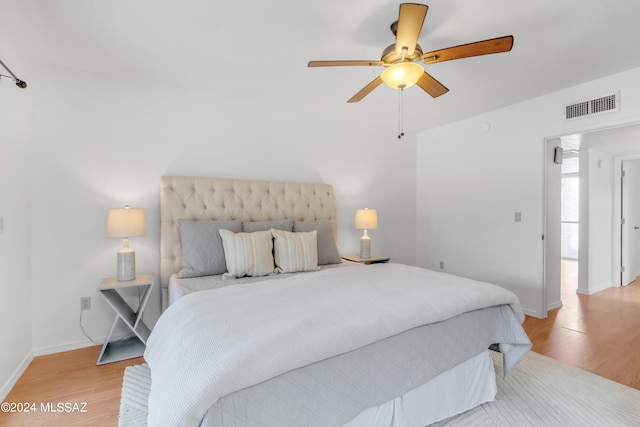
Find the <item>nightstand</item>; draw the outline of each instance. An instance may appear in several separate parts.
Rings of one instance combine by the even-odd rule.
[[[342,256],[343,259],[350,261],[364,264],[368,264],[383,263],[390,261],[390,257],[380,256],[374,256],[365,259],[355,255],[351,256]]]
[[[116,277],[103,279],[98,289],[101,294],[116,313],[115,319],[102,347],[97,363],[99,365],[142,356],[146,347],[146,343],[151,332],[143,320],[143,315],[154,284],[154,274],[149,274],[136,275],[134,280],[119,282]],[[138,306],[135,312],[118,292],[128,288],[137,288],[140,298]],[[119,340],[109,341],[119,322],[124,323],[135,336]]]

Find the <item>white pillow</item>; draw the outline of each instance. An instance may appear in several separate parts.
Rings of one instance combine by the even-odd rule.
[[[284,273],[314,271],[319,270],[318,263],[317,240],[317,231],[303,232],[290,232],[274,229],[270,229],[274,239],[274,254],[277,273]]]
[[[219,233],[222,239],[224,250],[227,269],[227,273],[223,274],[222,279],[232,279],[245,276],[264,276],[274,272],[273,247],[272,235],[270,231],[260,231],[249,233],[235,233],[225,229],[220,229]]]

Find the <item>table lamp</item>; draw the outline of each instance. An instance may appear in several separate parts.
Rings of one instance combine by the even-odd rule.
[[[123,238],[123,246],[117,254],[117,277],[118,281],[127,281],[135,279],[135,252],[129,245],[129,237],[145,236],[146,232],[143,209],[133,209],[127,205],[123,208],[109,210],[106,235],[109,237]]]
[[[355,220],[355,228],[364,230],[363,234],[360,240],[360,258],[367,259],[371,257],[371,240],[367,233],[367,229],[376,229],[378,226],[377,215],[377,211],[366,208],[364,209],[360,209],[356,211]]]

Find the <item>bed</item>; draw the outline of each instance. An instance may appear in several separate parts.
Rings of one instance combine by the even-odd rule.
[[[152,377],[148,426],[337,426],[425,426],[494,399],[496,392],[494,370],[488,348],[502,352],[505,373],[532,347],[520,324],[524,318],[517,296],[496,286],[411,266],[392,263],[365,266],[341,261],[337,252],[336,200],[331,185],[196,177],[162,177],[161,182],[161,285],[164,312],[153,329],[145,354]],[[220,274],[220,254],[202,246],[219,238],[224,248],[225,273]],[[261,270],[268,262],[264,245],[270,242],[271,272]],[[206,265],[217,259],[216,266]]]

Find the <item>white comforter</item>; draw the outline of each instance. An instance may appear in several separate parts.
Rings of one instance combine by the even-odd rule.
[[[148,341],[145,357],[151,369],[152,383],[149,399],[149,426],[197,426],[209,407],[223,396],[315,362],[350,351],[415,327],[447,319],[468,311],[509,303],[519,320],[524,319],[517,297],[512,293],[494,285],[415,267],[397,264],[379,264],[322,271],[280,280],[233,286],[190,294],[177,301],[159,319]]]

